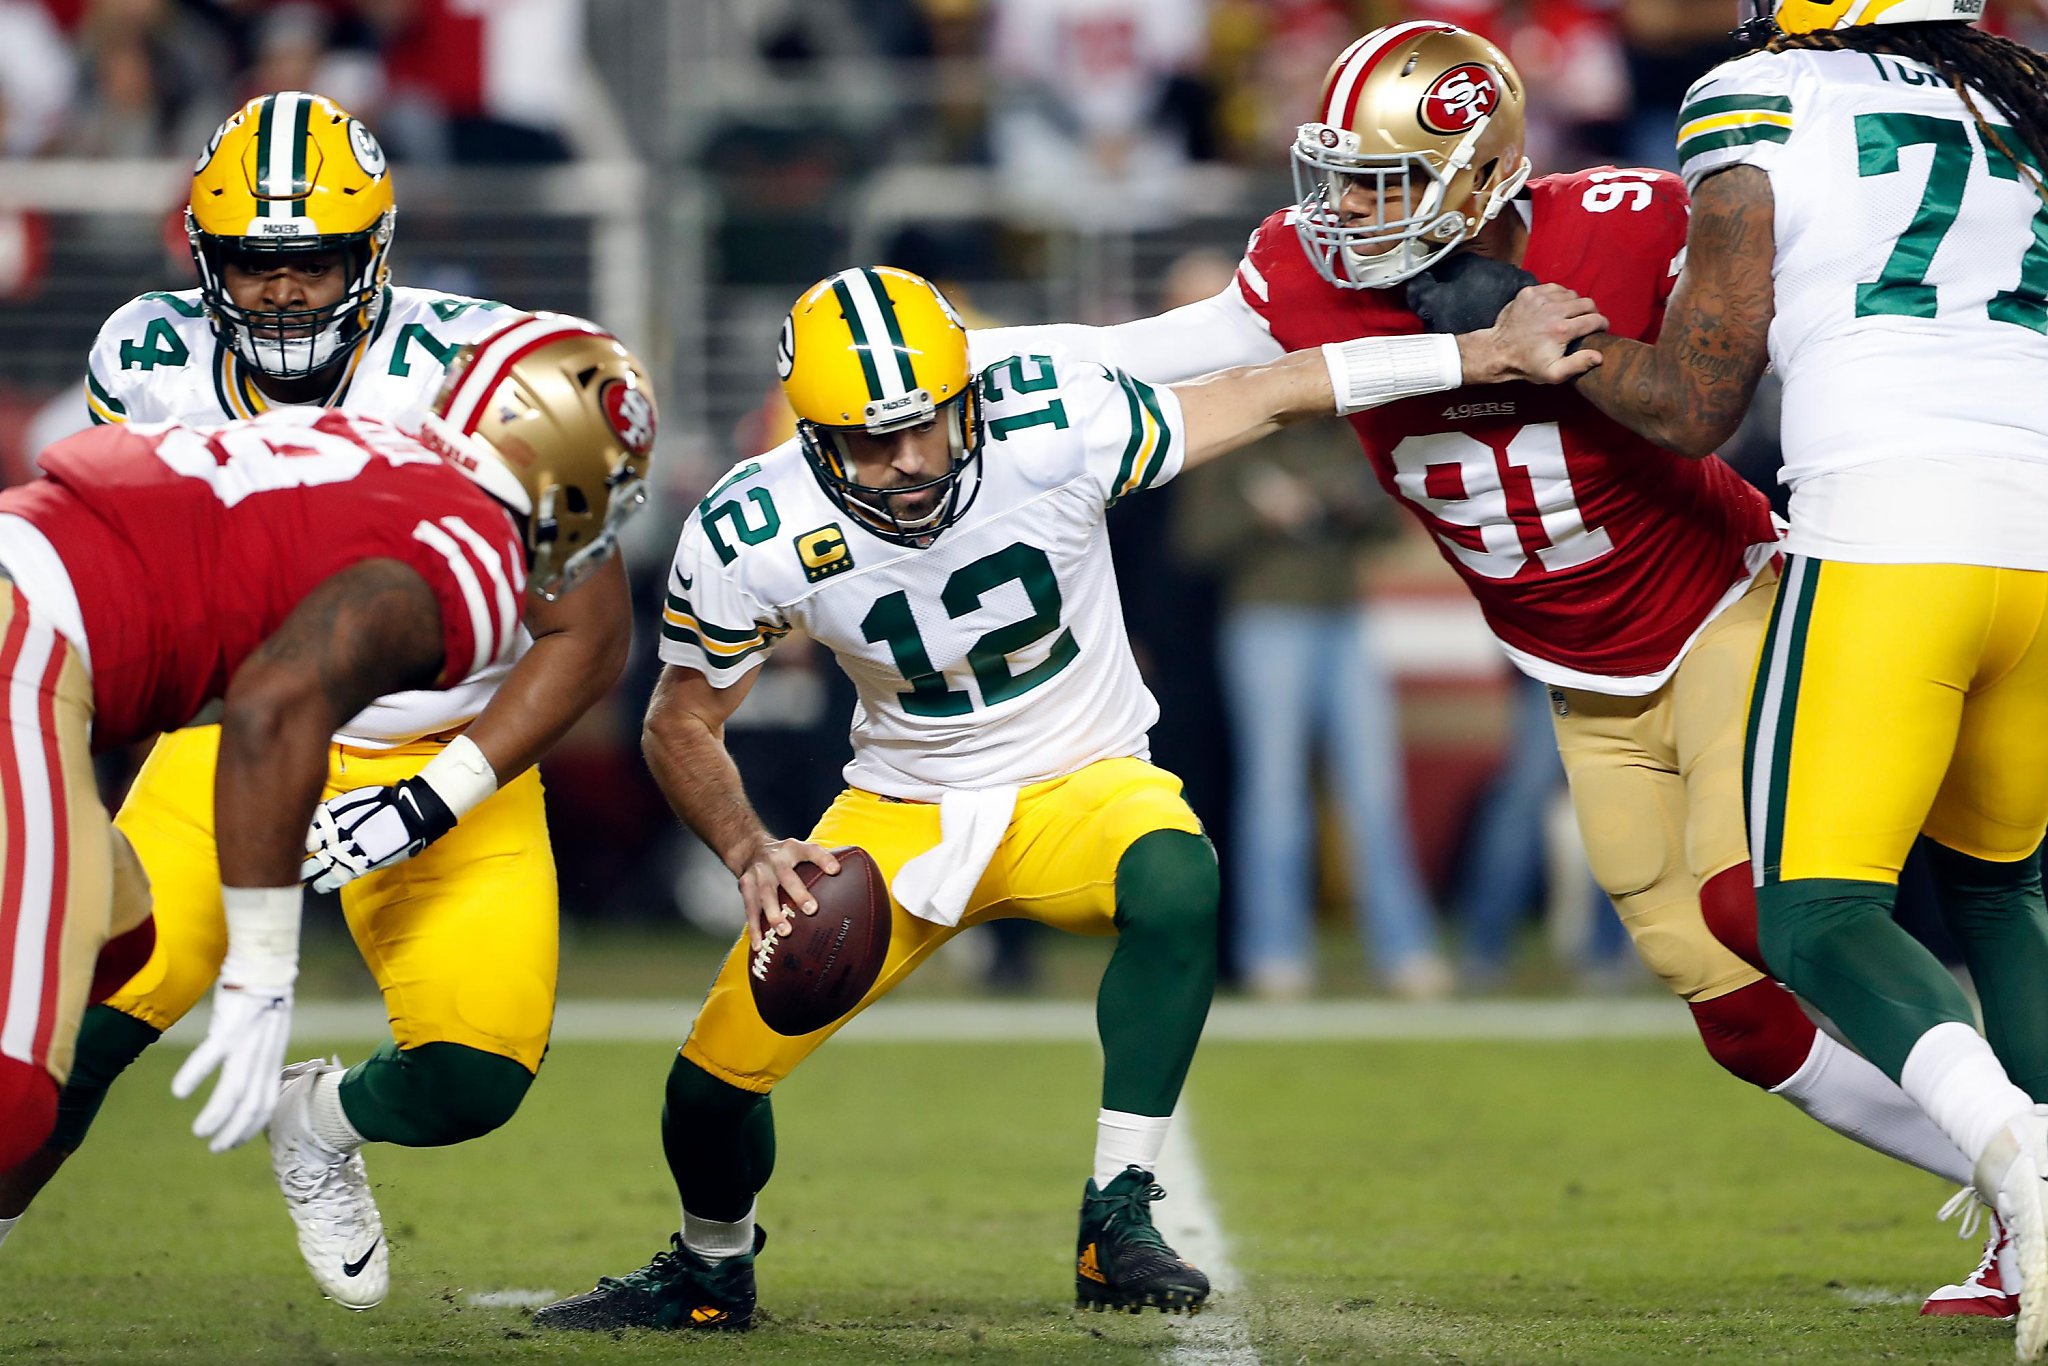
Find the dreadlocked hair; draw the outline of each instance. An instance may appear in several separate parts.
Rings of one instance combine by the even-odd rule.
[[[1847,50],[1887,54],[1924,62],[1939,72],[1964,102],[1986,142],[2007,158],[2048,205],[2048,186],[2043,179],[2043,168],[2048,168],[2048,57],[2022,44],[1964,23],[1946,21],[1890,25],[1873,25],[1797,34],[1778,33],[1768,42],[1768,50]],[[1981,92],[2004,115],[2032,155],[2032,165],[2018,156],[1983,110],[1976,95]]]

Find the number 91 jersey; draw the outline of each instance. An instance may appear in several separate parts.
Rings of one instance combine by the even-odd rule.
[[[870,534],[824,493],[795,440],[733,469],[688,518],[671,570],[659,649],[665,663],[693,668],[721,689],[740,681],[783,634],[799,629],[829,649],[857,688],[848,783],[885,796],[935,801],[948,789],[1024,784],[1064,775],[1100,759],[1143,755],[1158,708],[1139,676],[1125,632],[1105,524],[1105,509],[1131,492],[1164,484],[1180,470],[1187,441],[1174,393],[1057,352],[1020,356],[975,354],[987,428],[979,493],[965,515],[924,548],[903,547]]]
[[[1743,164],[1767,174],[1774,201],[1776,310],[1770,333],[1770,355],[1784,382],[1782,479],[1793,487],[1790,551],[1833,559],[1983,563],[2048,570],[2048,305],[2048,211],[2038,190],[2043,169],[1988,97],[1974,96],[1996,138],[1992,140],[1940,73],[1913,59],[1855,51],[1793,51],[1753,55],[1719,66],[1692,88],[1680,113],[1678,150],[1689,184]]]
[[[1665,682],[1703,626],[1738,597],[1778,540],[1766,499],[1719,459],[1689,460],[1651,444],[1610,420],[1569,386],[1505,385],[1468,387],[1392,403],[1349,418],[1384,487],[1422,521],[1477,600],[1493,633],[1521,671],[1547,683],[1613,695],[1647,695]],[[1655,339],[1680,266],[1688,222],[1686,195],[1676,178],[1660,171],[1608,169],[1535,179],[1509,212],[1525,212],[1529,230],[1524,266],[1541,280],[1561,283],[1595,300],[1618,336]],[[1363,336],[1413,335],[1424,331],[1400,289],[1340,290],[1322,279],[1301,248],[1289,209],[1271,216],[1254,235],[1237,275],[1238,289],[1280,345],[1290,350]]]

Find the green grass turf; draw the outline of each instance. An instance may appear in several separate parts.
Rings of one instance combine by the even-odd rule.
[[[260,1151],[213,1157],[185,1131],[195,1108],[166,1094],[174,1057],[148,1057],[115,1093],[90,1144],[0,1252],[0,1361],[518,1362],[737,1359],[748,1361],[1158,1361],[1177,1339],[1162,1316],[1079,1315],[1070,1308],[1073,1217],[1091,1140],[1097,1058],[1088,1046],[851,1045],[830,1049],[780,1092],[781,1170],[762,1207],[771,1242],[760,1263],[766,1326],[743,1340],[536,1335],[520,1311],[471,1307],[476,1291],[586,1289],[597,1274],[631,1270],[660,1246],[677,1218],[655,1131],[666,1048],[567,1044],[554,1052],[524,1111],[507,1130],[459,1150],[369,1152],[395,1253],[392,1297],[374,1313],[352,1316],[322,1301],[303,1272]],[[1719,1075],[1691,1043],[1676,1041],[1564,1044],[1226,1044],[1206,1049],[1191,1086],[1195,1136],[1249,1293],[1235,1304],[1263,1361],[2007,1361],[2008,1325],[1916,1318],[1918,1295],[1966,1271],[1977,1253],[1932,1223],[1940,1185],[1864,1153]]]

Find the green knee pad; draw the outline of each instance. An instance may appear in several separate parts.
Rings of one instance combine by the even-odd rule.
[[[444,1146],[468,1141],[493,1131],[513,1117],[535,1076],[515,1060],[459,1044],[440,1042],[405,1050],[388,1043],[346,1073],[340,1085],[341,1107],[350,1124],[368,1140],[413,1147]]]
[[[114,1080],[151,1044],[161,1036],[160,1030],[104,1004],[88,1007],[82,1018],[73,1061],[66,1085],[60,1094],[56,1125],[46,1146],[74,1150],[80,1147]]]
[[[776,1152],[770,1096],[745,1090],[712,1076],[677,1052],[667,1078],[661,1124],[664,1152],[684,1208],[698,1217],[727,1222],[742,1219],[773,1172]]]

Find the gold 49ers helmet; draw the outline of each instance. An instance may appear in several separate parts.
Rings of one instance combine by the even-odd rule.
[[[549,602],[566,592],[615,549],[618,528],[646,501],[645,482],[657,434],[656,404],[643,366],[614,336],[591,323],[559,314],[523,315],[457,351],[432,410],[418,424],[421,442],[447,458],[522,518],[533,590]]]
[[[241,360],[261,373],[280,378],[304,377],[338,361],[374,324],[384,302],[396,208],[383,149],[365,126],[323,96],[288,90],[254,98],[218,128],[197,163],[186,220],[188,238],[201,281],[201,292],[215,330]],[[226,266],[260,272],[313,254],[339,254],[345,287],[339,302],[317,309],[242,309],[230,298],[223,279]]]
[[[1983,17],[1985,0],[1744,0],[1745,22],[1737,33],[1752,40],[1766,39],[1773,30],[1791,34],[1876,25],[1933,22],[1973,22]]]
[[[902,544],[921,545],[965,514],[979,489],[982,425],[964,325],[954,308],[930,282],[910,272],[888,266],[845,270],[815,284],[798,299],[784,323],[777,356],[778,373],[795,416],[803,452],[828,497],[875,535]],[[949,469],[935,479],[889,487],[860,484],[854,477],[846,437],[856,431],[879,437],[943,420],[952,446]],[[930,493],[938,495],[929,512],[911,513]]]
[[[1293,150],[1298,232],[1306,253],[1324,278],[1344,288],[1387,288],[1422,272],[1479,233],[1521,189],[1531,170],[1524,152],[1524,86],[1512,63],[1491,42],[1450,24],[1412,21],[1376,30],[1355,41],[1329,68],[1318,106],[1318,121],[1300,125]]]

